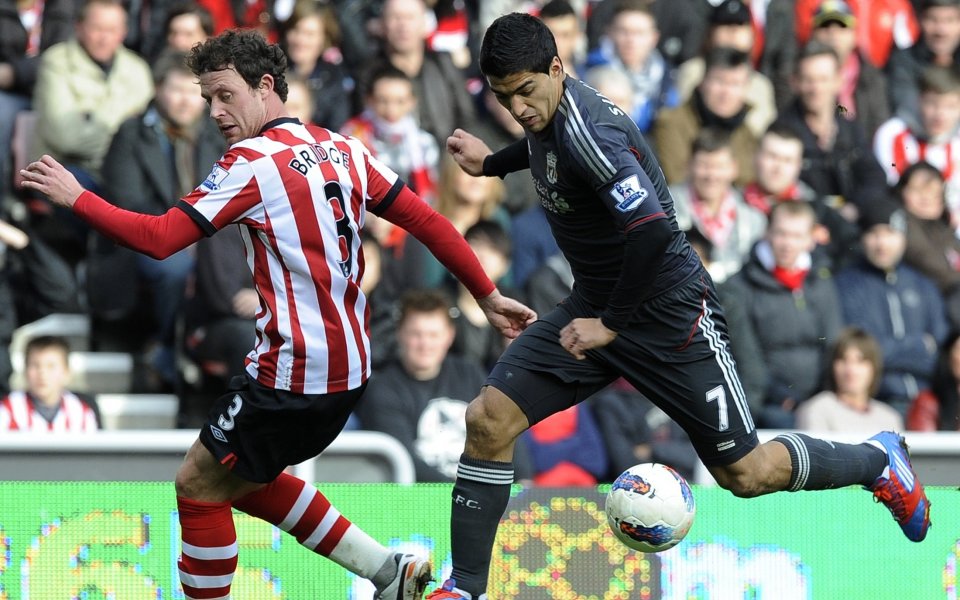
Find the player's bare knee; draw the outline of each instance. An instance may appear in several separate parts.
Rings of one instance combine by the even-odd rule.
[[[467,435],[467,453],[480,459],[492,456],[507,448],[525,427],[525,419],[508,398],[498,391],[488,392],[489,388],[484,388],[480,395],[469,404],[465,416]]]
[[[763,494],[767,492],[766,487],[756,473],[748,470],[740,469],[731,466],[727,467],[712,468],[711,472],[718,484],[738,497],[745,498],[752,498]]]

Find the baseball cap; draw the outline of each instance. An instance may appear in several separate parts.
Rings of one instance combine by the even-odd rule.
[[[856,23],[856,18],[848,4],[842,0],[824,0],[819,6],[814,14],[813,23],[814,28],[818,28],[829,23],[838,23],[847,28],[853,27]]]
[[[711,25],[744,25],[752,23],[750,8],[741,0],[725,0],[716,6],[711,14],[710,21]]]
[[[872,228],[877,225],[885,225],[898,232],[906,233],[906,217],[904,209],[899,204],[889,200],[884,200],[878,202],[862,211],[858,220],[858,224],[862,233],[866,233]]]

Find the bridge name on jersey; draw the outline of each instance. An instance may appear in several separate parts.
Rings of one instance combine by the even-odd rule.
[[[289,162],[288,166],[302,175],[306,176],[310,169],[322,162],[329,162],[342,165],[346,169],[350,169],[350,158],[348,154],[331,145],[326,147],[321,144],[310,144],[298,152],[296,157]]]

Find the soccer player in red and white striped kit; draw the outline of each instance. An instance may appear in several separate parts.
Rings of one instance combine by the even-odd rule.
[[[290,118],[284,109],[286,60],[281,50],[252,31],[228,31],[194,48],[187,62],[200,81],[201,92],[230,147],[204,182],[161,217],[121,210],[82,188],[61,165],[47,155],[23,170],[24,186],[45,194],[58,204],[71,208],[105,236],[155,258],[163,258],[233,223],[239,226],[261,304],[256,317],[255,346],[247,356],[246,378],[235,378],[226,394],[219,398],[175,478],[182,537],[180,580],[188,599],[227,599],[237,563],[237,539],[231,509],[235,508],[276,525],[296,537],[301,544],[375,583],[377,599],[419,599],[432,572],[427,558],[391,552],[338,512],[314,486],[283,472],[286,467],[321,453],[342,429],[370,375],[369,308],[359,286],[364,265],[359,239],[367,209],[406,229],[425,244],[477,297],[491,323],[511,339],[537,318],[533,310],[499,293],[456,230],[417,196],[358,141]]]

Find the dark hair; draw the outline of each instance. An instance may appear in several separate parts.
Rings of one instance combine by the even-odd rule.
[[[730,47],[714,47],[707,51],[705,58],[705,73],[715,68],[731,69],[745,66],[750,67],[750,58],[747,53]]]
[[[951,8],[960,8],[960,0],[923,0],[920,10],[921,13],[931,8],[940,8],[944,7]]]
[[[799,73],[800,66],[803,61],[820,56],[829,56],[833,58],[838,69],[840,65],[839,57],[834,48],[823,42],[816,40],[810,40],[800,51],[797,57],[795,65],[795,72]]]
[[[960,92],[960,78],[952,68],[936,66],[931,66],[924,69],[921,75],[919,83],[919,90],[921,94],[925,93],[944,94],[955,93]]]
[[[30,355],[34,352],[49,350],[57,350],[62,352],[65,358],[69,357],[70,347],[65,337],[60,336],[46,335],[35,337],[28,341],[25,347],[24,354],[25,361],[29,359]]]
[[[579,17],[571,4],[566,0],[551,0],[543,5],[540,10],[539,15],[541,19],[554,18],[570,16]]]
[[[277,44],[268,44],[259,32],[252,30],[227,30],[219,35],[209,39],[193,48],[187,57],[188,65],[196,76],[206,73],[233,68],[251,88],[255,89],[259,87],[261,79],[264,75],[270,75],[274,81],[274,90],[282,102],[286,101],[288,88],[285,78],[287,61],[284,53]]]
[[[212,16],[206,8],[193,1],[188,1],[176,4],[171,8],[165,21],[163,30],[165,34],[169,33],[170,27],[173,20],[181,16],[188,15],[195,15],[198,19],[203,30],[207,36],[212,36],[215,30]]]
[[[691,156],[701,152],[706,153],[712,153],[723,149],[732,150],[731,138],[730,133],[717,127],[704,127],[697,135],[691,145]]]
[[[364,91],[365,96],[370,96],[378,82],[389,79],[394,80],[399,80],[413,84],[410,76],[389,62],[384,62],[377,65],[371,72],[366,84]]]
[[[481,219],[467,229],[463,234],[464,238],[468,243],[475,242],[486,243],[495,249],[509,259],[512,251],[512,245],[511,238],[502,225],[495,221]]]
[[[882,351],[876,339],[868,332],[858,327],[847,327],[840,331],[832,347],[829,363],[831,367],[826,370],[827,388],[833,391],[837,391],[837,384],[833,368],[834,363],[843,358],[848,349],[858,349],[868,361],[872,364],[874,372],[869,387],[869,394],[871,398],[875,396],[879,389],[882,377],[882,368],[883,364]]]
[[[894,187],[894,191],[898,197],[902,198],[902,192],[904,187],[908,184],[910,179],[919,172],[926,172],[932,175],[941,182],[945,184],[945,179],[942,171],[924,159],[910,165],[904,170]]]
[[[797,129],[786,124],[774,122],[765,131],[761,137],[761,139],[769,135],[773,135],[786,140],[798,142],[802,144],[803,141],[801,136]]]
[[[159,87],[171,73],[177,72],[189,75],[193,74],[187,63],[187,53],[171,49],[166,49],[159,55],[154,63],[152,70],[152,74],[155,86]]]
[[[554,37],[548,27],[540,20],[527,14],[514,12],[497,18],[488,28],[483,38],[479,59],[480,70],[485,76],[500,78],[525,72],[540,73],[548,73],[553,60],[557,55],[557,49]]]
[[[404,292],[399,300],[398,313],[398,324],[402,324],[410,315],[436,312],[441,313],[452,323],[451,309],[452,303],[446,294],[438,290],[422,289],[415,289]]]

